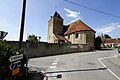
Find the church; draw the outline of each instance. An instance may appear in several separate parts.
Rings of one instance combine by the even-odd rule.
[[[64,20],[58,12],[55,12],[53,16],[51,16],[50,20],[48,22],[48,43],[61,43],[76,44],[82,44],[86,45],[84,44],[89,44],[90,48],[93,48],[94,49],[95,31],[94,30],[80,20],[77,20],[67,25],[64,25],[63,22]]]

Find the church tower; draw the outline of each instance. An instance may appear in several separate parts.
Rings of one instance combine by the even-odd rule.
[[[56,40],[57,42],[57,37],[55,36],[59,35],[63,35],[63,20],[61,16],[59,16],[61,15],[57,13],[59,12],[55,12],[53,16],[51,16],[51,18],[48,22],[48,43],[55,43]]]

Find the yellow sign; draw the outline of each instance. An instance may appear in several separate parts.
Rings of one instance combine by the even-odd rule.
[[[12,71],[12,75],[16,75],[15,74],[19,73],[20,69],[21,68],[17,68],[13,70]]]

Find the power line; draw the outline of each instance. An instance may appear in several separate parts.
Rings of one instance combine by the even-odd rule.
[[[104,14],[115,17],[120,18],[120,16],[115,15],[102,11],[96,9],[90,8],[86,6],[73,2],[68,0],[63,0],[65,1],[72,4],[85,8],[90,10],[98,12]]]

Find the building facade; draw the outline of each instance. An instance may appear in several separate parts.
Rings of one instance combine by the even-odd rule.
[[[118,46],[120,43],[120,38],[105,38],[107,39],[102,39],[102,42],[101,47],[106,48],[114,48],[118,47]]]
[[[55,12],[53,16],[51,16],[51,18],[48,22],[48,43],[64,43],[79,44],[89,44],[92,50],[92,48],[94,48],[95,32],[95,31],[80,20],[76,20],[76,21],[71,23],[68,25],[63,25],[63,21],[64,21],[63,19],[58,12]]]

